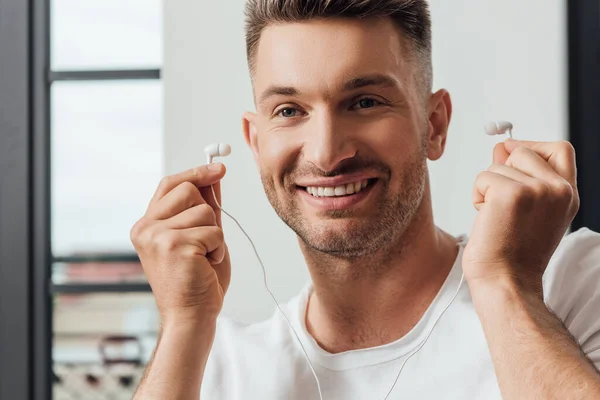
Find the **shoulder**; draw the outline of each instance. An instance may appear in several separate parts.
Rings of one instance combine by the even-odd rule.
[[[583,285],[588,285],[593,282],[597,286],[600,282],[600,234],[587,228],[582,228],[567,235],[561,241],[551,259],[544,275],[544,290],[548,295],[548,300],[569,297],[576,295],[575,291]]]
[[[267,347],[274,344],[269,342],[269,331],[274,331],[273,318],[257,323],[243,323],[226,316],[220,316],[217,321],[217,328],[213,344],[206,365],[203,378],[201,398],[220,399],[238,398],[238,390],[248,381],[250,372],[254,370],[253,366],[266,364],[259,359],[266,354],[272,353],[272,349]]]
[[[202,387],[202,393],[201,398],[217,399],[225,399],[238,398],[242,392],[249,398],[255,398],[250,394],[262,385],[261,378],[278,376],[289,364],[281,364],[295,355],[293,351],[294,347],[286,320],[281,315],[280,310],[276,308],[269,318],[263,321],[252,323],[243,323],[222,314],[218,319],[214,342],[206,365]],[[304,291],[280,307],[293,324],[299,317],[298,310],[302,305]]]
[[[213,348],[219,350],[219,347],[225,345],[229,348],[240,346],[245,347],[249,345],[262,347],[276,345],[283,335],[282,332],[286,327],[282,325],[280,319],[275,312],[271,317],[261,322],[247,323],[237,321],[227,316],[220,316],[217,322],[217,328]]]
[[[207,373],[216,381],[220,381],[220,376],[234,373],[233,369],[241,368],[240,372],[244,370],[244,365],[251,360],[253,365],[270,364],[269,357],[276,355],[280,356],[294,348],[289,326],[277,308],[273,312],[269,318],[260,322],[248,323],[237,321],[223,314],[218,318],[215,337],[207,365]],[[290,321],[295,325],[298,318],[298,310],[303,300],[303,292],[290,300],[286,303],[281,305],[282,310]]]
[[[582,228],[564,237],[555,252],[546,270],[543,282],[545,303],[552,310],[574,337],[581,345],[583,350],[596,364],[600,366],[600,320],[598,312],[600,308],[600,234],[589,229]]]

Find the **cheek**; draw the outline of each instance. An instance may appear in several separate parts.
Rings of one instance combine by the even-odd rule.
[[[261,172],[265,178],[269,178],[273,180],[278,184],[282,181],[282,177],[294,167],[301,149],[301,143],[295,138],[299,136],[280,129],[278,130],[264,131],[258,134],[259,152],[259,160]]]
[[[368,146],[373,153],[383,162],[392,168],[411,156],[414,152],[419,150],[421,146],[421,141],[420,136],[410,120],[396,116],[390,116],[364,125],[361,130],[361,141]]]

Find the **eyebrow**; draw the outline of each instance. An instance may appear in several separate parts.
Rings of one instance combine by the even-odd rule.
[[[374,75],[370,75],[358,77],[351,79],[344,84],[343,89],[345,91],[350,91],[361,88],[369,86],[394,87],[398,87],[398,84],[396,80],[386,75],[376,74]]]
[[[360,77],[353,78],[345,82],[343,86],[343,91],[350,91],[370,86],[391,87],[399,88],[399,86],[396,80],[386,75],[378,74],[373,75],[359,76]],[[259,100],[260,104],[270,97],[279,95],[284,96],[297,97],[302,93],[297,89],[290,86],[281,86],[271,85],[261,95]]]
[[[261,95],[259,100],[260,104],[270,97],[278,95],[296,97],[300,95],[300,91],[293,87],[281,86],[269,86]]]

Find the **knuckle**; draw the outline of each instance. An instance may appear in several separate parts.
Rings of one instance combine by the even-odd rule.
[[[144,223],[142,218],[135,222],[135,223],[130,230],[130,240],[135,246],[139,241],[139,239],[143,231],[143,227]]]
[[[481,171],[477,174],[476,179],[476,181],[481,181],[486,179],[489,174],[489,171]]]
[[[159,182],[158,188],[160,189],[164,189],[165,188],[170,187],[173,177],[171,176],[164,176]]]
[[[152,248],[155,247],[161,235],[160,229],[156,226],[150,226],[143,230],[140,236],[140,243],[142,247],[148,247]]]
[[[220,243],[224,242],[224,233],[222,228],[218,227],[213,227],[212,230],[213,231],[212,233],[218,241]]]
[[[544,182],[540,181],[537,181],[530,186],[531,190],[531,195],[538,199],[540,198],[544,198],[548,197],[550,193],[550,189]]]
[[[558,197],[562,199],[568,200],[570,202],[572,199],[574,195],[574,190],[572,186],[565,180],[558,180],[554,185],[554,190]]]
[[[211,226],[212,225],[216,224],[216,215],[213,208],[210,205],[206,204],[202,204],[198,206],[197,207],[198,213],[201,219],[204,220],[210,221]]]
[[[189,207],[203,199],[198,188],[192,182],[186,181],[180,184],[180,190],[182,190],[183,194],[188,201],[188,207]]]
[[[156,235],[155,245],[157,246],[161,253],[171,253],[175,251],[179,247],[181,243],[179,236],[176,231],[172,230],[168,230],[161,233],[160,235]]]
[[[206,256],[206,249],[202,246],[199,247],[195,246],[185,246],[181,251],[181,255],[185,258],[192,259],[202,255],[202,257]]]
[[[202,235],[198,236],[198,241],[197,245],[203,250],[205,254],[210,250],[211,251],[224,243],[224,235],[223,231],[220,227],[214,226],[209,227],[204,227]]]
[[[130,237],[132,242],[136,248],[145,248],[151,245],[154,235],[156,231],[156,227],[144,218],[142,218],[135,223],[130,232]]]
[[[141,220],[136,223],[132,229],[130,234],[132,242],[137,251],[152,252],[154,246],[154,242],[158,232],[157,226]]]
[[[193,196],[197,193],[199,192],[197,187],[192,183],[188,181],[185,181],[180,184],[180,187],[183,192],[186,196]]]
[[[555,183],[553,190],[554,196],[558,204],[562,205],[566,207],[574,206],[578,209],[578,197],[576,191],[567,181],[563,180]]]
[[[486,171],[481,171],[484,172],[496,172],[500,169],[500,165],[496,164],[491,164]],[[481,176],[481,173],[480,174]]]
[[[575,150],[574,147],[571,142],[567,141],[568,140],[563,140],[558,143],[560,150],[566,154],[570,155],[574,155],[575,154]]]

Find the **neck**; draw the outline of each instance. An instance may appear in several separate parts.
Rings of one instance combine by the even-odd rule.
[[[426,200],[404,234],[388,247],[361,259],[342,259],[316,253],[302,246],[313,282],[314,290],[309,300],[306,317],[308,331],[324,349],[333,353],[382,345],[399,339],[415,326],[429,306],[441,287],[453,265],[458,251],[457,240],[434,225],[430,203]]]

